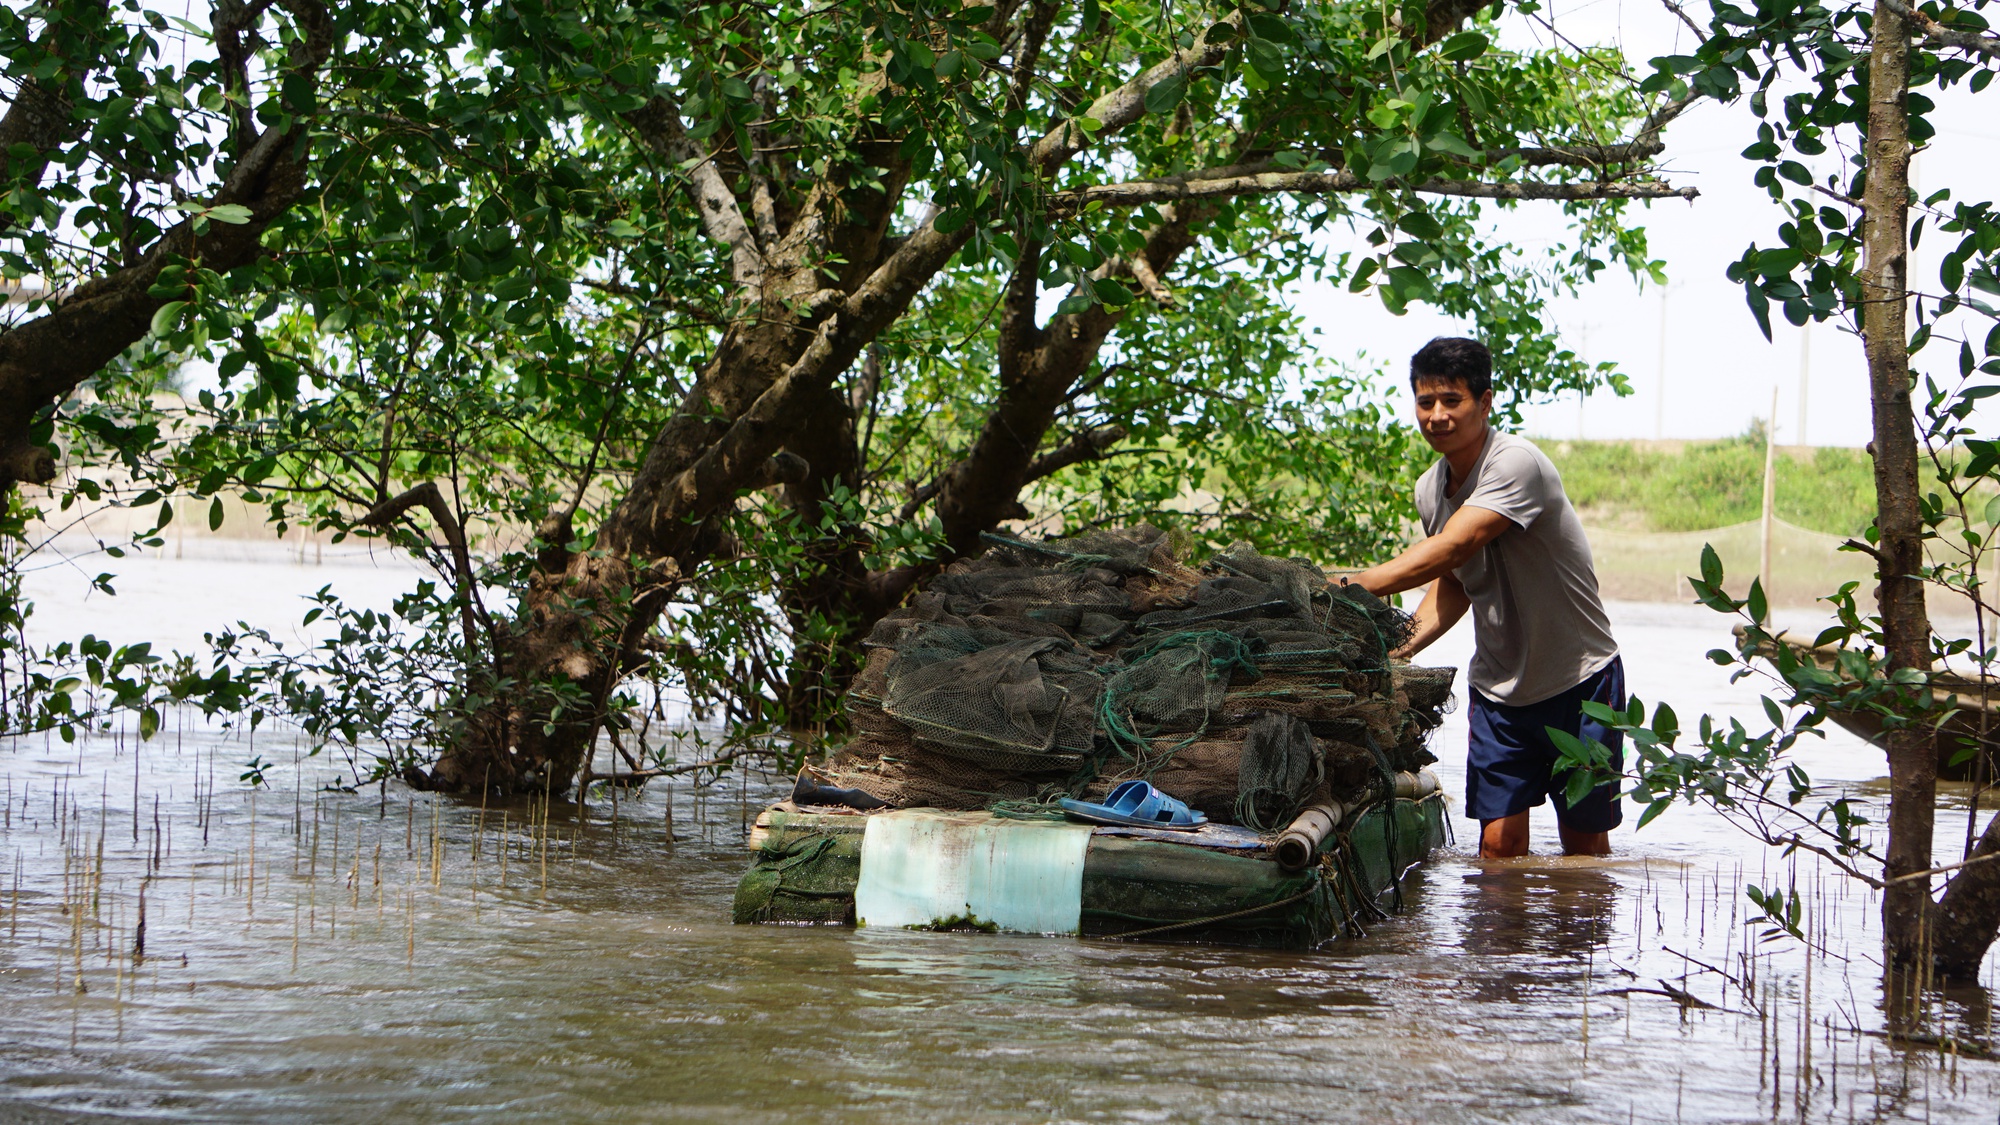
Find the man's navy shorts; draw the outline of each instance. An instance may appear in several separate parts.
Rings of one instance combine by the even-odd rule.
[[[1581,704],[1589,700],[1622,709],[1627,703],[1621,658],[1617,658],[1576,686],[1545,700],[1519,707],[1496,703],[1472,688],[1466,800],[1467,814],[1483,822],[1500,819],[1535,807],[1552,798],[1560,824],[1576,832],[1608,831],[1622,823],[1622,812],[1612,784],[1595,789],[1573,808],[1566,803],[1561,785],[1550,777],[1559,755],[1545,728],[1553,727],[1585,739],[1594,738],[1611,750],[1613,769],[1622,769],[1622,735],[1583,715]]]

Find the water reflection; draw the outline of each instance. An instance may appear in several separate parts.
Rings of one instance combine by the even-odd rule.
[[[1009,935],[982,935],[957,932],[935,933],[875,928],[855,930],[848,944],[857,978],[878,980],[884,976],[925,978],[926,989],[939,986],[977,991],[987,994],[1044,1000],[1068,995],[1078,982],[1075,944],[1067,939]]]
[[[1467,952],[1489,956],[1540,955],[1556,959],[1582,960],[1590,947],[1605,948],[1612,933],[1621,886],[1601,861],[1580,858],[1477,861],[1461,878],[1471,895],[1463,910],[1462,945]]]

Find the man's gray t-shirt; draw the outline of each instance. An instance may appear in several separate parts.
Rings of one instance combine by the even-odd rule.
[[[1518,707],[1542,701],[1575,686],[1607,665],[1618,653],[1600,597],[1589,545],[1555,467],[1533,443],[1514,435],[1490,429],[1487,444],[1455,495],[1446,495],[1449,466],[1440,459],[1416,484],[1416,501],[1426,535],[1437,535],[1452,515],[1466,505],[1497,512],[1514,524],[1454,571],[1470,599],[1475,628],[1475,649],[1469,677],[1473,687],[1493,701]]]

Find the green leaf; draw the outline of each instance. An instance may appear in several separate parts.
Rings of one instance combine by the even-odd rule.
[[[1664,741],[1670,741],[1679,734],[1678,717],[1668,703],[1661,702],[1656,707],[1651,727],[1657,737]]]
[[[1121,307],[1132,302],[1135,295],[1117,279],[1108,278],[1094,280],[1093,289],[1099,301],[1110,307]]]
[[[1768,621],[1768,601],[1761,584],[1761,578],[1753,578],[1747,597],[1747,607],[1752,619],[1760,623]]]
[[[1415,169],[1418,157],[1415,145],[1408,137],[1396,137],[1391,139],[1379,149],[1373,162],[1367,171],[1369,179],[1377,181],[1406,175]]]
[[[1385,284],[1392,288],[1403,302],[1435,299],[1436,291],[1431,278],[1423,270],[1408,266],[1397,266],[1388,269]]]
[[[1169,75],[1147,90],[1144,97],[1144,104],[1147,112],[1156,115],[1169,114],[1182,100],[1187,90],[1187,80],[1185,72],[1177,72]]]
[[[1588,764],[1590,757],[1581,738],[1555,727],[1547,727],[1545,733],[1557,750],[1559,755],[1558,769]]]
[[[164,337],[173,332],[183,311],[189,306],[189,302],[184,300],[169,301],[155,312],[151,322],[151,331],[155,336]]]
[[[1245,21],[1251,35],[1275,43],[1283,44],[1295,42],[1297,38],[1285,20],[1276,15],[1246,9]],[[1277,8],[1280,4],[1267,4],[1268,7]]]
[[[1094,35],[1103,19],[1099,0],[1083,0],[1081,8],[1081,31],[1084,36]]]
[[[281,102],[286,112],[304,117],[312,115],[316,108],[316,84],[311,76],[294,70],[286,74],[280,81]]]
[[[1700,560],[1700,569],[1702,581],[1712,586],[1720,587],[1724,580],[1724,570],[1721,562],[1712,545],[1704,544]]]
[[[620,218],[611,220],[606,226],[607,233],[613,237],[623,239],[637,238],[643,236],[644,232],[641,228],[625,219]]]
[[[494,285],[490,292],[495,299],[509,302],[521,300],[534,292],[535,283],[533,277],[527,274],[517,273]]]
[[[172,299],[186,294],[188,287],[186,266],[176,264],[163,267],[156,276],[154,283],[147,289],[147,295],[159,299]]]
[[[1464,31],[1448,37],[1439,44],[1438,51],[1443,58],[1456,62],[1468,61],[1480,57],[1490,48],[1490,41],[1485,35],[1477,31]]]
[[[1428,213],[1419,211],[1408,213],[1396,221],[1398,228],[1414,237],[1428,241],[1434,241],[1443,237],[1444,229],[1441,223]]]
[[[1649,803],[1635,826],[1635,831],[1644,827],[1670,808],[1672,801],[1670,797],[1661,797]]]
[[[217,496],[212,499],[208,514],[208,525],[211,531],[218,531],[223,524],[225,515],[221,497]]]
[[[1595,787],[1593,775],[1580,769],[1571,772],[1565,786],[1565,801],[1572,807],[1584,801]]]
[[[1455,134],[1447,131],[1426,138],[1424,146],[1432,151],[1446,153],[1470,159],[1481,159],[1485,154],[1476,149]]]
[[[149,705],[140,712],[138,720],[139,733],[142,740],[150,739],[159,731],[161,724],[161,718],[159,710]]]
[[[1745,284],[1746,301],[1759,327],[1767,341],[1772,340],[1772,335],[1768,303],[1768,299],[1763,290],[1753,281]]]
[[[207,218],[232,225],[245,225],[253,219],[253,212],[246,206],[235,204],[225,204],[208,208],[203,213]]]
[[[1285,69],[1285,57],[1282,48],[1271,41],[1257,38],[1251,38],[1246,41],[1244,49],[1246,60],[1267,78],[1275,79],[1283,74]]]
[[[1963,283],[1965,271],[1963,258],[1955,253],[1944,257],[1940,267],[1940,279],[1946,292],[1956,291]]]
[[[1614,725],[1625,721],[1625,716],[1620,712],[1605,704],[1586,700],[1581,704],[1580,709],[1584,715],[1606,725]]]

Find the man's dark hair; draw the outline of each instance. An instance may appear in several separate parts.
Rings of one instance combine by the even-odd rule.
[[[1492,355],[1485,345],[1474,339],[1453,337],[1437,337],[1428,342],[1411,357],[1410,380],[1414,390],[1419,379],[1441,379],[1464,383],[1472,398],[1478,398],[1491,389]]]

